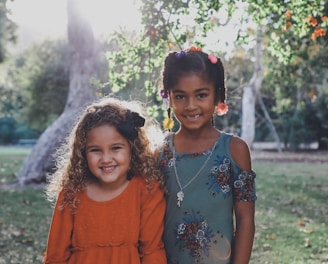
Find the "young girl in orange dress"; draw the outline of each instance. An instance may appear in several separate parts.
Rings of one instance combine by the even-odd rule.
[[[254,216],[256,195],[255,190],[255,173],[252,169],[249,149],[245,141],[234,135],[226,133],[215,128],[213,118],[215,111],[219,115],[225,114],[228,109],[225,96],[224,68],[220,59],[214,55],[203,52],[200,48],[193,47],[188,50],[169,53],[165,60],[163,75],[163,88],[161,94],[168,110],[169,117],[164,121],[164,126],[169,130],[173,128],[173,121],[170,111],[171,107],[175,116],[179,123],[179,129],[175,132],[168,133],[159,154],[158,160],[160,167],[166,178],[167,196],[167,205],[163,238],[169,264],[214,264],[223,263],[246,264],[250,259],[255,231]]]
[[[96,263],[143,264],[166,264],[166,257],[162,240],[164,215],[166,203],[164,197],[162,177],[157,167],[147,129],[154,128],[141,116],[142,110],[141,105],[134,102],[121,101],[114,99],[106,98],[98,101],[87,107],[74,127],[67,141],[57,153],[57,171],[51,176],[47,191],[48,198],[56,201],[49,233],[46,255],[43,263],[91,264]]]

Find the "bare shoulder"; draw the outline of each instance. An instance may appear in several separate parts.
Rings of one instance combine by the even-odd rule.
[[[249,147],[245,141],[239,137],[235,136],[232,136],[232,140],[231,138],[229,149],[230,147],[230,152],[234,161],[243,169],[249,171],[251,170],[251,160]]]

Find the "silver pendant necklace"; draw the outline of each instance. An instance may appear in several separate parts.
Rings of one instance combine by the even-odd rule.
[[[209,153],[208,157],[204,163],[195,175],[183,186],[182,186],[177,172],[176,163],[176,154],[174,146],[173,149],[173,166],[177,183],[180,189],[180,190],[177,194],[177,206],[180,207],[182,202],[184,198],[184,194],[183,190],[193,182],[200,174],[203,169],[206,165],[210,159],[216,146],[217,142],[217,140],[211,150],[210,155]]]

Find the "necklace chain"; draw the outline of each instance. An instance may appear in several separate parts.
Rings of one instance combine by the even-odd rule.
[[[183,186],[182,186],[177,172],[176,163],[176,155],[174,146],[173,148],[173,166],[177,183],[180,189],[180,190],[177,194],[177,206],[180,207],[184,197],[184,194],[183,189],[184,189],[188,186],[199,176],[201,172],[207,164],[211,157],[216,146],[217,142],[217,140],[211,150],[210,155],[209,153],[208,157],[204,163],[200,168],[196,174]]]

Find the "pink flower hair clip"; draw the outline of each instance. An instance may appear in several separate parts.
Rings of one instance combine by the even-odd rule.
[[[216,64],[218,62],[218,58],[214,55],[213,54],[209,54],[208,57],[208,58],[212,64]]]
[[[228,112],[229,108],[228,110],[228,105],[226,103],[222,102],[220,103],[216,106],[216,112],[218,116],[220,116],[224,115]]]

